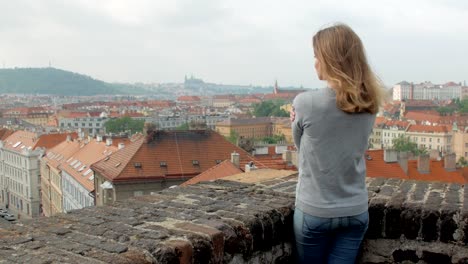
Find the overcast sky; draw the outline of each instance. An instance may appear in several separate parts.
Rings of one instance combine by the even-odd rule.
[[[468,81],[468,1],[454,0],[411,0],[372,1],[356,0],[351,1],[317,0],[290,1],[222,0],[66,0],[0,0],[0,66],[8,68],[15,67],[46,67],[51,62],[53,67],[86,74],[95,78],[111,82],[182,82],[185,74],[195,76],[210,82],[232,84],[272,85],[277,78],[280,86],[323,87],[314,72],[311,39],[315,32],[324,26],[334,22],[348,23],[362,38],[371,64],[375,71],[388,86],[403,80],[418,82],[428,80],[438,83]]]

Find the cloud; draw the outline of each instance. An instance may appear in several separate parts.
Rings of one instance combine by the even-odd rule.
[[[192,73],[213,82],[268,85],[279,79],[280,84],[290,85],[323,86],[314,75],[311,45],[311,38],[316,31],[325,25],[339,21],[347,23],[360,35],[366,46],[370,60],[383,79],[390,84],[406,79],[431,79],[435,82],[465,78],[468,58],[465,48],[468,42],[468,4],[462,1],[447,0],[381,1],[295,0],[287,4],[283,1],[211,0],[182,0],[162,1],[140,0],[131,1],[115,0],[83,0],[65,1],[54,0],[34,1],[18,0],[4,2],[0,11],[0,28],[2,35],[0,61],[5,61],[7,66],[45,66],[50,60],[58,67],[85,73],[109,81],[141,81],[150,82],[181,81],[184,74]]]

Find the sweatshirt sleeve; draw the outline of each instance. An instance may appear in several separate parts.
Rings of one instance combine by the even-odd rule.
[[[300,151],[300,147],[301,139],[303,132],[303,111],[302,107],[300,103],[300,95],[299,95],[294,99],[293,103],[293,107],[295,112],[295,119],[292,123],[292,129],[293,139],[295,144],[298,151]]]

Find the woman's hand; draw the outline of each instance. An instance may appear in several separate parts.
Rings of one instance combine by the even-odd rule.
[[[296,116],[295,111],[293,106],[290,111],[290,118],[291,122],[294,122],[295,118],[295,114]]]

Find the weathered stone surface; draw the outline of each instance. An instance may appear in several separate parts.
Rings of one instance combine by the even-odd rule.
[[[49,218],[29,220],[16,224],[0,224],[0,263],[289,263],[293,262],[293,235],[294,191],[297,179],[292,177],[256,184],[251,184],[223,181],[207,182],[184,188],[167,189],[151,196],[144,196],[117,202],[111,206],[83,209]],[[375,178],[366,180],[368,186],[370,222],[359,263],[393,263],[397,262],[444,263],[465,263],[468,258],[468,199],[466,188],[456,184],[434,183]]]

